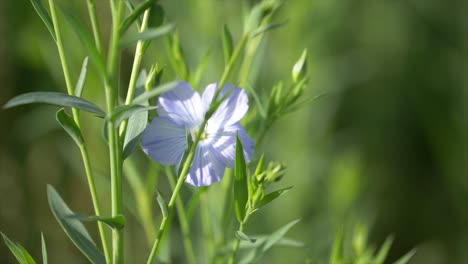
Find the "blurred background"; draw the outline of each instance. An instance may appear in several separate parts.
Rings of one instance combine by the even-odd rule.
[[[269,233],[296,218],[303,219],[287,236],[307,243],[306,249],[274,247],[261,263],[303,263],[308,259],[320,264],[328,258],[335,235],[340,230],[352,234],[357,226],[366,226],[369,232],[369,244],[378,247],[389,234],[394,236],[394,245],[390,251],[389,263],[415,247],[417,251],[412,263],[468,263],[468,190],[466,124],[468,39],[467,1],[417,0],[287,0],[275,17],[275,21],[287,21],[286,25],[268,33],[260,47],[251,83],[264,99],[268,97],[272,87],[279,79],[291,84],[291,69],[304,48],[308,48],[310,81],[305,96],[327,95],[277,121],[256,153],[265,152],[268,160],[284,161],[288,167],[286,175],[277,187],[294,186],[293,189],[253,217],[247,228],[250,233]],[[40,233],[45,232],[51,263],[86,263],[85,259],[68,240],[49,210],[46,194],[46,184],[53,184],[74,211],[92,214],[92,206],[78,149],[55,121],[56,106],[30,105],[0,112],[0,230],[25,247],[38,259],[40,255]],[[56,48],[47,30],[29,2],[24,1],[0,1],[0,106],[15,95],[31,91],[66,91]],[[256,1],[202,0],[204,1],[161,0],[168,21],[175,23],[190,68],[196,68],[208,49],[212,52],[201,87],[220,78],[223,67],[221,36],[224,23],[229,26],[236,41],[240,38],[246,8]],[[100,120],[83,113],[83,129],[91,153],[92,163],[97,173],[102,203],[109,206],[106,144],[102,141]],[[129,212],[127,238],[129,264],[142,262],[148,251],[144,232],[135,216]],[[77,78],[86,53],[79,40],[62,17],[65,43],[73,78]],[[167,59],[164,41],[155,40],[144,59],[146,68],[156,61],[167,66],[164,82],[177,78]],[[104,95],[95,67],[91,65],[83,96],[104,106]],[[108,1],[97,1],[103,36],[109,36]],[[125,49],[122,60],[122,84],[126,87],[132,63],[132,49]],[[2,241],[0,245],[0,263],[15,263]],[[88,22],[84,1],[68,3],[81,12]],[[159,224],[159,210],[154,202],[155,223]],[[223,206],[214,200],[209,204],[215,207]],[[93,224],[89,224],[92,233],[97,234]]]

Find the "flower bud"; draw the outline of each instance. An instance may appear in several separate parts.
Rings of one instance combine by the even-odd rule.
[[[294,82],[298,82],[304,78],[306,76],[307,72],[307,49],[304,49],[304,50],[301,56],[294,66],[293,65],[292,73],[292,77]]]
[[[282,163],[274,162],[273,162],[269,164],[269,165],[266,172],[266,176],[265,178],[267,182],[276,182],[280,180],[284,175],[286,169],[286,165]]]

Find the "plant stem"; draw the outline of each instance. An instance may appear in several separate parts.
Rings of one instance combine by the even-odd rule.
[[[182,232],[184,245],[186,253],[187,258],[187,262],[191,264],[196,264],[196,257],[194,253],[193,246],[190,235],[190,226],[188,222],[187,216],[182,199],[178,196],[176,199],[176,207]],[[176,176],[170,167],[165,167],[166,174],[168,175],[169,182],[173,190],[176,185]]]
[[[51,13],[52,22],[53,22],[56,39],[56,43],[58,50],[61,63],[66,84],[68,94],[73,96],[73,86],[71,81],[69,69],[64,50],[60,29],[56,12],[55,4],[53,0],[49,0],[49,4]],[[101,216],[100,205],[96,189],[94,176],[92,170],[86,145],[82,143],[79,147],[85,169],[86,175],[95,213],[97,216]],[[105,224],[101,222],[98,222],[98,227],[101,239],[103,250],[105,256],[106,262],[110,262],[110,251],[107,240],[105,229]],[[73,118],[77,126],[81,128],[79,113],[78,109],[72,108]]]
[[[107,71],[108,77],[105,81],[105,86],[107,106],[107,112],[111,114],[116,106],[118,93],[118,81],[119,75],[118,71],[119,61],[120,22],[123,15],[123,1],[117,1],[117,3],[111,0],[112,18],[112,31],[108,58]],[[117,130],[115,126],[114,122],[109,122],[107,127],[110,161],[111,185],[112,216],[116,216],[123,213],[122,181],[121,176],[122,163],[121,158],[121,148]],[[113,244],[113,263],[118,264],[123,263],[124,258],[123,245],[123,230],[112,230]]]
[[[125,104],[127,105],[131,104],[132,100],[133,100],[136,88],[137,82],[141,67],[141,64],[145,48],[145,41],[141,40],[137,42],[133,64],[128,88],[127,93]],[[145,11],[140,32],[142,32],[146,30],[148,26],[148,22],[150,14],[151,8],[150,8]],[[120,130],[120,135],[125,136],[128,124],[128,120],[124,120],[121,125]]]
[[[87,3],[89,16],[90,16],[91,23],[96,47],[99,52],[102,52],[101,34],[100,32],[98,20],[95,5],[95,0],[88,0]]]
[[[236,238],[236,241],[233,250],[232,254],[229,260],[229,264],[234,264],[236,259],[236,256],[240,246],[240,239],[238,238]],[[241,222],[243,223],[240,223],[239,231],[244,232],[245,226],[245,221]]]
[[[211,217],[209,207],[207,196],[208,195],[206,191],[205,191],[199,195],[201,195],[201,204],[200,202],[202,213],[202,225],[204,236],[203,236],[206,242],[206,249],[205,247],[206,253],[207,263],[213,263],[215,254],[215,248],[214,237],[212,227]]]

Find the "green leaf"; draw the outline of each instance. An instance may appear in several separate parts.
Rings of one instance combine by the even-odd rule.
[[[174,24],[166,24],[168,25],[161,26],[157,28],[151,28],[145,31],[134,34],[127,37],[122,38],[120,45],[122,48],[130,45],[138,41],[150,40],[161,37],[169,33],[174,30],[175,26]]]
[[[192,85],[196,90],[199,85],[204,72],[205,72],[206,68],[206,67],[208,64],[211,53],[211,49],[209,49],[205,54],[202,60],[198,66],[196,70],[192,76],[191,77],[191,81]]]
[[[414,249],[412,250],[403,256],[395,262],[393,263],[396,264],[405,264],[409,263],[409,262],[412,258],[416,252],[416,249]]]
[[[162,25],[164,21],[165,13],[163,8],[160,4],[156,4],[156,5],[152,7],[148,23],[149,27],[156,28],[154,27],[159,27]]]
[[[246,85],[245,89],[251,94],[255,101],[259,110],[260,114],[262,118],[266,119],[267,115],[265,108],[262,103],[260,99],[260,98],[255,90],[250,85]]]
[[[343,232],[341,229],[336,235],[335,240],[333,244],[332,251],[329,262],[331,264],[342,264],[344,263],[343,254]]]
[[[233,50],[233,42],[232,35],[229,30],[227,26],[228,25],[224,25],[223,36],[223,48],[225,64],[226,65],[228,64],[231,58]]]
[[[242,263],[251,263],[258,262],[258,259],[263,255],[272,247],[276,244],[280,242],[289,230],[301,220],[297,219],[285,225],[277,230],[271,234],[264,240],[263,240],[261,244],[248,254],[239,262]]]
[[[38,103],[42,103],[75,108],[93,113],[101,117],[105,117],[105,112],[97,106],[90,102],[84,99],[74,96],[59,92],[31,92],[29,93],[21,94],[9,100],[4,106],[5,109],[27,104]]]
[[[43,233],[41,233],[41,244],[42,254],[43,264],[48,264],[48,258],[46,244]]]
[[[263,246],[266,240],[269,236],[270,235],[255,235],[256,241],[253,243],[249,241],[245,241],[243,240],[241,241],[239,249],[244,250],[248,249],[252,250],[253,249],[255,250],[261,246]],[[277,241],[274,246],[281,246],[295,248],[305,248],[306,244],[300,241],[287,238],[284,237]],[[237,240],[233,240],[228,243],[221,249],[219,253],[225,255],[223,254],[228,254],[232,252],[232,250],[233,246],[236,241]]]
[[[157,107],[153,106],[131,105],[121,105],[123,106],[116,107],[109,117],[106,117],[107,121],[113,122],[115,127],[118,127],[122,121],[132,116],[132,115],[154,109]]]
[[[236,237],[241,240],[250,242],[251,243],[255,243],[257,239],[249,237],[248,235],[243,232],[239,230],[238,229],[235,233]]]
[[[256,206],[256,209],[258,209],[268,204],[283,194],[288,191],[292,188],[292,186],[288,186],[290,187],[283,188],[269,193],[264,196],[261,200]]]
[[[107,76],[106,65],[105,67],[104,59],[102,55],[97,48],[92,34],[84,25],[84,23],[76,18],[73,11],[63,8],[60,9],[64,14],[64,16],[75,32],[83,43],[89,54],[91,58],[96,64],[98,69],[103,76]]]
[[[236,215],[240,223],[244,222],[245,214],[245,210],[248,198],[247,174],[246,161],[245,163],[244,150],[242,144],[240,140],[239,135],[237,135],[236,144],[236,153],[234,173],[235,177],[234,178],[234,195]]]
[[[264,33],[271,30],[278,28],[287,24],[287,21],[283,22],[275,23],[272,23],[267,25],[261,26],[252,33],[251,36],[252,38]]]
[[[385,261],[388,255],[388,253],[394,240],[392,236],[389,236],[384,242],[374,259],[374,260],[373,264],[383,264]]]
[[[122,35],[135,21],[139,19],[142,14],[149,8],[151,8],[151,7],[155,1],[156,0],[147,0],[138,5],[137,7],[132,10],[130,14],[122,23],[120,27],[120,34]]]
[[[44,6],[41,0],[30,0],[30,1],[34,8],[37,13],[40,17],[44,23],[55,41],[56,41],[55,31],[54,28],[52,20],[50,16]]]
[[[160,208],[163,216],[164,218],[168,217],[168,206],[167,204],[159,192],[157,192],[157,196],[156,198]]]
[[[12,253],[18,261],[21,264],[35,264],[35,262],[29,253],[19,244],[12,241],[4,234],[0,232],[6,244]]]
[[[174,89],[180,82],[178,81],[174,81],[172,82],[166,83],[156,87],[155,89],[143,93],[134,99],[133,102],[135,104],[140,104],[144,103],[150,99],[163,93],[170,90]]]
[[[190,133],[188,133],[186,134],[187,146],[185,150],[179,163],[177,174],[180,177],[182,173],[183,167],[184,167],[190,153],[192,146],[194,143],[194,142]]]
[[[130,155],[138,145],[139,142],[147,125],[148,121],[148,111],[141,111],[143,112],[136,113],[130,117],[128,121],[127,130],[125,135],[123,151],[122,155],[123,159],[125,159],[130,156]]]
[[[80,128],[77,125],[72,117],[67,114],[63,108],[56,113],[56,118],[59,123],[64,129],[72,138],[76,143],[76,144],[80,146],[80,145],[84,144],[84,139],[81,132]]]
[[[99,264],[105,264],[105,259],[103,254],[99,251],[91,237],[84,226],[80,221],[72,219],[67,217],[74,214],[65,203],[60,196],[52,186],[48,184],[47,190],[49,205],[55,217],[67,235],[77,247],[92,263]]]
[[[75,87],[75,93],[74,91],[75,96],[80,97],[81,97],[85,81],[86,78],[88,61],[89,57],[86,57],[83,62],[79,78]]]
[[[111,228],[116,230],[120,230],[124,228],[126,221],[124,215],[117,215],[113,217],[95,216],[85,216],[78,214],[74,214],[66,216],[68,219],[72,219],[77,220],[81,222],[91,222],[98,221],[102,222]]]

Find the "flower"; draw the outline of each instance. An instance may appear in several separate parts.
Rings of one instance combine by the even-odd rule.
[[[214,83],[207,86],[202,96],[197,91],[193,91],[191,85],[185,82],[180,82],[173,90],[163,93],[159,98],[158,115],[144,131],[142,142],[144,152],[160,163],[167,166],[176,165],[177,170],[188,143],[186,138],[189,133],[194,142],[215,94],[218,88],[218,84]],[[248,110],[248,97],[243,89],[227,84],[220,93],[219,99],[228,93],[231,93],[220,105],[207,122],[206,127],[197,146],[191,169],[186,178],[186,182],[195,186],[205,186],[210,185],[221,180],[226,167],[233,168],[235,163],[236,137],[238,133],[243,146],[246,161],[249,162],[254,150],[254,143],[243,127],[239,122]]]

